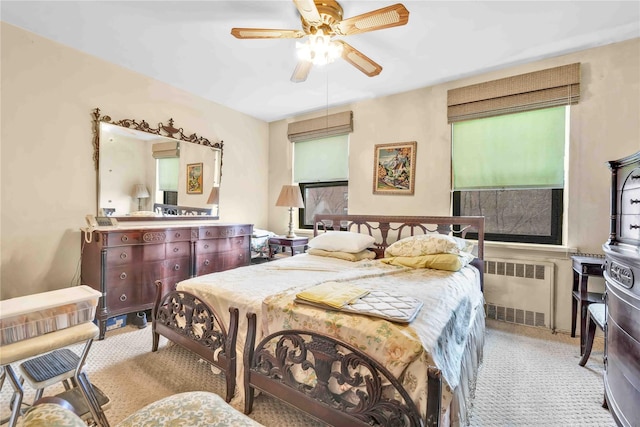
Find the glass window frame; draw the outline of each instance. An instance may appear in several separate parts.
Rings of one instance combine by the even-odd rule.
[[[339,180],[337,181],[324,181],[318,182],[298,183],[302,196],[304,202],[306,207],[306,189],[309,188],[336,187],[334,186],[345,186],[348,188],[349,180]],[[313,229],[315,224],[305,224],[305,208],[299,208],[298,211],[298,229]]]

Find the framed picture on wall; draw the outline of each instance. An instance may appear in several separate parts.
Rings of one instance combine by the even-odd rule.
[[[414,195],[416,151],[417,143],[415,142],[408,142],[385,144],[375,144],[374,161],[373,194],[389,194]]]
[[[203,194],[203,163],[194,163],[192,164],[187,164],[187,194]]]

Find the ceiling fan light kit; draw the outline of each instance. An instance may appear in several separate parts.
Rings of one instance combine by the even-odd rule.
[[[381,66],[353,47],[342,40],[334,40],[333,36],[348,36],[408,24],[409,11],[401,4],[397,4],[369,12],[347,19],[343,19],[343,8],[334,0],[293,0],[301,17],[302,30],[246,28],[232,28],[231,34],[237,38],[242,39],[302,38],[308,36],[308,41],[296,43],[298,62],[290,80],[294,82],[301,82],[305,81],[313,65],[325,65],[340,57],[355,67],[369,77],[377,76],[382,70]]]

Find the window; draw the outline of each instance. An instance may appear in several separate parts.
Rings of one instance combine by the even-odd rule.
[[[294,181],[299,183],[304,202],[305,208],[299,209],[299,228],[313,228],[313,219],[315,215],[320,213],[331,214],[344,214],[348,212],[348,134],[340,135],[298,142],[294,145]]]
[[[348,214],[348,181],[334,181],[332,182],[308,183],[301,183],[300,187],[305,204],[305,208],[299,210],[299,220],[300,228],[313,228],[313,219],[316,214]]]
[[[569,107],[562,106],[452,123],[453,199],[453,215],[485,215],[485,237],[489,240],[530,243],[562,244],[562,230],[565,140],[567,135],[566,122]]]

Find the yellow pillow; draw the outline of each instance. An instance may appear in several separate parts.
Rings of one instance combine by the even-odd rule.
[[[306,252],[309,254],[318,256],[331,257],[354,262],[366,259],[375,259],[376,255],[375,252],[369,250],[365,250],[355,253],[351,253],[339,251],[328,251],[320,249],[311,248]]]
[[[470,256],[451,254],[433,254],[411,257],[393,257],[380,259],[381,261],[387,264],[416,268],[429,268],[448,271],[458,271],[470,262],[474,258]]]

